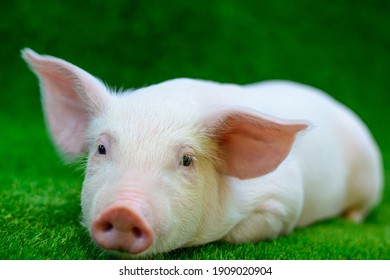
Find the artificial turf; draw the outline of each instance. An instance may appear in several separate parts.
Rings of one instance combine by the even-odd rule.
[[[390,5],[388,1],[281,1],[247,1],[201,0],[189,2],[181,1],[87,1],[65,0],[53,2],[28,0],[2,2],[0,21],[0,97],[0,246],[0,259],[109,259],[114,257],[97,249],[80,223],[80,195],[83,173],[77,166],[65,166],[58,157],[46,132],[42,115],[37,81],[20,58],[19,50],[26,47],[66,59],[100,77],[112,86],[138,87],[182,76],[242,84],[269,79],[287,79],[309,84],[324,90],[356,111],[371,129],[382,151],[386,178],[390,175],[389,91],[390,47]],[[272,241],[235,245],[218,242],[194,248],[181,249],[154,257],[158,259],[390,259],[390,190],[386,182],[383,200],[363,224],[354,224],[339,218],[323,221]]]

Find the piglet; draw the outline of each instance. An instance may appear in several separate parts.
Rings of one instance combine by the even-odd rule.
[[[321,91],[308,86],[286,81],[270,81],[244,86],[181,78],[134,90],[116,92],[85,71],[61,59],[36,53],[26,48],[21,54],[40,80],[43,105],[47,126],[55,145],[66,160],[74,160],[88,153],[88,158],[81,198],[83,223],[97,244],[106,250],[123,253],[125,257],[145,257],[179,248],[203,244],[217,240],[236,243],[269,240],[320,220],[340,215],[355,221],[361,221],[381,199],[383,181],[381,157],[377,146],[367,127],[352,111]]]

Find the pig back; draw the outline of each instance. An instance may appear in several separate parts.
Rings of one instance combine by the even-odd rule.
[[[364,123],[349,109],[321,91],[312,87],[291,82],[279,81],[270,81],[247,86],[246,98],[240,98],[241,105],[248,106],[267,114],[285,119],[306,120],[310,122],[310,126],[308,130],[302,133],[298,139],[289,159],[284,164],[297,164],[302,177],[304,200],[301,216],[298,221],[298,225],[303,226],[315,221],[337,215],[351,207],[359,207],[366,211],[379,201],[383,184],[380,152],[370,132]]]

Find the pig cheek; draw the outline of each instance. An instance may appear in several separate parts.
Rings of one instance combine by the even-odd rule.
[[[83,183],[81,198],[82,213],[83,219],[83,224],[89,229],[91,225],[93,219],[94,205],[96,205],[96,200],[97,194],[99,191],[99,183],[95,180],[91,179],[91,176],[87,173]]]
[[[167,203],[169,206],[161,219],[165,221],[163,230],[160,232],[168,234],[163,239],[168,243],[167,246],[171,246],[170,250],[180,247],[191,239],[198,226],[198,220],[200,219],[201,213],[200,204],[202,191],[199,185],[200,179],[195,169],[191,170],[178,170],[175,175],[170,178],[166,178],[164,185],[164,189],[166,190],[165,197],[167,197],[169,202]]]
[[[109,183],[114,181],[114,170],[109,164],[105,164],[100,161],[96,161],[93,159],[89,159],[86,174],[84,179],[81,197],[82,214],[83,218],[83,224],[89,229],[92,223],[93,218],[96,211],[96,206],[99,205],[98,200],[99,194],[102,190],[106,188]]]

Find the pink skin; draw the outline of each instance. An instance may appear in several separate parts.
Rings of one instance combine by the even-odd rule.
[[[141,211],[135,207],[131,207],[122,202],[118,202],[108,207],[97,216],[92,225],[92,235],[96,243],[105,249],[110,250],[124,251],[133,254],[141,253],[153,244],[154,235],[150,225]]]

